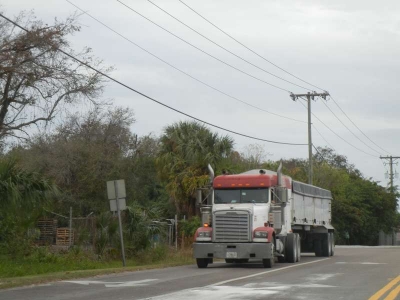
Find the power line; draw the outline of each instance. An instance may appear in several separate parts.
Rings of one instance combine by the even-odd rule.
[[[318,89],[325,91],[325,89],[321,88],[306,81],[284,69],[280,67],[274,63],[258,53],[235,38],[219,27],[207,19],[206,18],[191,7],[181,0],[177,0],[180,2],[196,14],[214,27],[236,42],[262,59],[272,65],[284,72],[305,83]]]
[[[333,146],[329,143],[321,133],[313,123],[312,126],[317,132],[325,142],[329,145],[332,150],[336,151]],[[307,109],[306,105],[300,101],[297,102],[299,103],[306,109]]]
[[[177,0],[180,2],[200,17],[207,22],[224,34],[245,48],[262,59],[267,62],[284,72],[305,83],[309,84],[309,85],[322,90],[326,90],[312,84],[289,72],[275,64],[271,61],[269,60],[241,42],[225,31],[206,18],[198,12],[183,1],[181,0]],[[331,98],[334,102],[335,104],[349,120],[361,133],[363,135],[373,144],[384,152],[389,153],[389,152],[381,147],[373,141],[354,123],[343,110],[331,95]],[[373,149],[367,145],[367,147],[378,153],[380,153],[379,152]],[[362,141],[362,143],[366,144]],[[357,139],[359,139],[358,136]]]
[[[172,107],[165,104],[137,90],[131,87],[95,68],[72,55],[57,47],[56,50],[62,53],[70,58],[92,70],[106,78],[134,92],[154,102],[167,108],[197,121],[205,124],[219,129],[225,131],[241,136],[261,141],[266,142],[278,144],[293,145],[306,145],[308,144],[295,143],[281,142],[263,139],[236,132],[205,121],[190,115],[184,112]],[[17,27],[26,32],[29,33],[31,32],[17,23],[6,17],[0,12],[0,16]]]
[[[382,154],[371,147],[363,141],[352,131],[344,124],[332,110],[324,101],[323,103],[335,117],[351,134],[366,146],[375,152],[379,154]]]
[[[342,112],[357,129],[372,143],[377,147],[383,151],[390,154],[391,153],[382,148],[377,144],[370,139],[353,121],[351,119],[343,110],[339,105],[335,99],[331,96],[330,97],[334,103]]]
[[[390,156],[382,157],[381,155],[380,159],[383,160],[381,159],[389,160],[389,165],[390,171],[389,175],[390,191],[392,193],[394,193],[394,179],[395,175],[393,172],[393,164],[396,164],[397,166],[397,163],[393,163],[397,160],[400,159],[400,157],[398,156]]]
[[[299,120],[281,115],[276,113],[274,113],[259,107],[242,100],[223,91],[197,78],[177,67],[144,48],[139,45],[120,33],[115,30],[103,22],[93,16],[75,4],[68,0],[65,0],[69,3],[86,14],[88,16],[100,24],[116,34],[143,51],[174,69],[196,81],[224,95],[234,100],[242,103],[246,105],[267,113],[273,115],[290,120],[298,122],[306,123],[305,121]]]
[[[311,100],[315,100],[315,97],[320,97],[324,100],[326,100],[326,97],[330,95],[329,94],[328,92],[320,93],[316,93],[315,91],[312,93],[308,92],[307,94],[291,94],[290,96],[294,102],[295,101],[300,97],[306,97],[307,99],[308,123],[308,140],[309,172],[309,177],[308,184],[312,185],[313,179],[313,159],[312,161],[313,156],[312,151],[312,135],[311,108]]]
[[[178,39],[194,48],[208,56],[239,72],[244,74],[250,77],[266,84],[273,87],[286,92],[290,93],[292,92],[288,90],[279,86],[273,84],[262,79],[252,75],[226,62],[207,52],[198,47],[182,38],[163,27],[135,10],[131,7],[119,0],[115,0],[133,12],[145,19],[166,32],[172,35]]]
[[[378,158],[378,156],[368,153],[359,148],[355,146],[349,142],[347,141],[339,135],[328,126],[319,118],[313,113],[311,114],[320,122],[329,130],[339,138],[346,143],[359,151],[363,153],[373,157]],[[299,97],[305,100],[307,100],[301,97]]]
[[[323,161],[325,161],[327,164],[328,162],[325,158],[319,151],[317,147],[316,148],[314,144],[312,144],[313,147],[318,154],[319,154]]]
[[[334,147],[329,143],[317,128],[313,123],[312,126],[321,137],[329,146],[331,149],[335,151]]]
[[[188,25],[159,6],[150,0],[146,0],[172,18],[199,35],[210,42],[234,56],[247,63],[264,72],[268,74],[281,80],[296,86],[307,90],[312,91],[312,90],[285,79],[266,70],[238,55],[217,43],[193,28]]]

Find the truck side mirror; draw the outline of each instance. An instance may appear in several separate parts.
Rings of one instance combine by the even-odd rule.
[[[201,205],[203,200],[202,197],[202,191],[201,189],[197,189],[196,192],[196,200],[198,205]]]
[[[278,187],[279,188],[275,188],[277,189],[275,190],[278,198],[278,202],[279,201],[283,203],[286,203],[288,200],[288,192],[287,188],[282,187]]]

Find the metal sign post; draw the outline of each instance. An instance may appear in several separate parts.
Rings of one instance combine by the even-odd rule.
[[[108,181],[107,183],[107,187],[108,197],[111,201],[115,199],[119,224],[119,229],[121,246],[122,258],[123,265],[125,268],[126,264],[125,253],[124,247],[123,234],[121,217],[120,210],[120,202],[121,198],[126,198],[125,184],[124,180],[115,180],[113,181]]]
[[[175,221],[174,219],[175,225],[175,249],[177,252],[178,248],[178,224],[177,215],[175,215]]]

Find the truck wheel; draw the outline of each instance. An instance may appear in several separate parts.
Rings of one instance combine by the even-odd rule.
[[[317,257],[321,257],[322,255],[322,246],[321,241],[320,239],[316,239],[315,241],[314,239],[314,250],[315,254]]]
[[[291,233],[287,234],[285,246],[285,251],[286,261],[290,263],[295,263],[297,259],[297,252],[296,247],[297,249],[297,243],[295,234]]]
[[[331,237],[331,254],[329,255],[334,256],[334,249],[335,245],[334,238],[334,233],[332,232],[330,233]]]
[[[267,259],[263,259],[263,262],[262,260],[264,268],[272,268],[274,264],[274,257],[272,258]]]
[[[329,257],[330,255],[331,243],[330,239],[330,235],[331,234],[327,233],[323,235],[321,246],[322,248],[322,256],[325,257]]]
[[[209,261],[209,259],[207,258],[197,258],[196,261],[198,268],[207,268]]]
[[[299,234],[296,234],[297,248],[296,246],[297,254],[297,262],[300,262],[301,258],[301,238]]]

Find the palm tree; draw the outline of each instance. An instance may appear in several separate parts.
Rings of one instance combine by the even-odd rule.
[[[25,171],[17,167],[15,161],[4,158],[0,160],[0,240],[10,252],[15,254],[19,249],[23,249],[25,244],[29,248],[28,234],[27,236],[28,228],[32,228],[39,215],[43,212],[43,208],[49,203],[53,196],[59,194],[55,185],[37,173]]]
[[[51,196],[58,193],[57,187],[51,182],[37,173],[33,172],[29,172],[18,168],[14,160],[6,159],[2,159],[0,162],[0,210],[2,211],[6,210],[10,211],[15,210],[23,211],[27,212],[40,207],[47,203]]]
[[[207,163],[217,167],[224,158],[228,157],[233,148],[233,139],[227,136],[220,137],[217,133],[212,132],[206,127],[197,122],[179,122],[167,127],[161,139],[161,145],[159,154],[156,162],[160,178],[167,183],[166,188],[171,198],[174,202],[177,210],[190,216],[195,214],[195,203],[194,194],[196,189],[205,185],[208,179]]]

